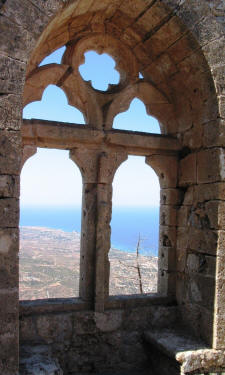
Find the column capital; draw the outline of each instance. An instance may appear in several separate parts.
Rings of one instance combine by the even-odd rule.
[[[114,176],[116,172],[119,167],[128,157],[127,153],[123,152],[103,152],[101,155],[100,159],[99,170],[99,183],[111,184],[113,181]]]
[[[86,150],[79,148],[70,150],[70,159],[74,161],[78,166],[81,172],[83,179],[83,183],[94,183],[111,184],[113,180],[114,175],[121,163],[127,159],[127,153],[123,152],[112,152],[106,151],[99,149]]]

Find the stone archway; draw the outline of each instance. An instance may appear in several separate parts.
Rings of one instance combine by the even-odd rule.
[[[224,348],[224,322],[223,318],[224,290],[224,230],[224,113],[225,109],[223,76],[224,44],[224,24],[219,12],[224,10],[222,2],[188,1],[124,1],[93,1],[88,0],[64,2],[59,0],[41,2],[33,0],[14,1],[6,0],[0,4],[1,21],[0,64],[0,84],[1,92],[0,101],[1,177],[1,247],[1,295],[5,302],[1,310],[1,340],[3,344],[1,371],[6,375],[16,374],[18,365],[18,224],[19,202],[18,188],[22,149],[20,132],[23,88],[25,79],[26,65],[28,59],[27,82],[31,81],[38,70],[38,65],[45,56],[62,45],[68,45],[63,59],[64,75],[60,82],[68,96],[70,88],[68,77],[72,78],[76,67],[72,59],[75,46],[83,53],[81,40],[96,36],[96,44],[101,38],[103,44],[98,45],[97,49],[103,48],[115,57],[122,79],[118,89],[108,93],[107,99],[100,93],[94,94],[88,84],[82,83],[81,97],[76,101],[86,113],[87,122],[96,124],[98,130],[104,129],[104,125],[111,123],[110,118],[116,98],[130,88],[129,96],[136,84],[136,90],[148,107],[148,111],[158,117],[166,134],[177,138],[182,146],[178,158],[178,174],[177,187],[181,195],[175,199],[176,192],[169,187],[162,192],[166,197],[163,201],[164,219],[162,226],[162,242],[171,230],[171,211],[168,206],[176,206],[176,221],[173,238],[176,248],[176,298],[185,323],[202,336],[215,349]],[[134,60],[131,71],[124,77],[124,67],[119,58],[115,41],[124,46],[124,56],[130,54],[129,61]],[[157,94],[153,105],[148,95],[151,86]],[[138,82],[137,74],[140,70],[148,90],[142,89],[144,82]],[[82,106],[88,96],[89,107]],[[170,274],[164,269],[165,275]]]

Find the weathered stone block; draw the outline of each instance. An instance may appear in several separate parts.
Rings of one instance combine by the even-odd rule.
[[[195,276],[194,276],[189,279],[189,299],[192,303],[196,303],[200,305],[205,307],[210,310],[213,311],[214,307],[214,300],[215,296],[213,292],[213,291],[215,287],[215,279],[212,277],[207,277],[199,274]],[[209,289],[211,292],[211,294],[208,293]]]
[[[73,320],[73,340],[76,341],[76,340],[79,336],[86,337],[83,335],[88,335],[97,334],[98,330],[95,323],[94,316],[94,312],[87,311],[83,311],[81,312],[75,313],[72,318]]]
[[[175,248],[176,244],[176,227],[168,226],[164,226],[160,225],[160,226],[159,245],[162,246]]]
[[[191,205],[193,204],[194,196],[194,188],[195,187],[191,186],[189,187],[185,189],[184,188],[183,194],[184,198],[183,199],[183,204],[186,205]]]
[[[212,200],[225,200],[225,186],[224,182],[220,182],[218,183],[204,184],[196,185],[194,188],[194,204],[196,205],[199,203]]]
[[[201,126],[199,126],[198,119],[191,129],[186,131],[184,134],[183,139],[183,143],[184,147],[187,147],[193,150],[201,148],[202,146],[203,140],[202,142],[203,132],[203,127]],[[192,112],[192,115],[194,118],[193,114]]]
[[[159,256],[159,268],[162,269],[171,271],[175,271],[176,258],[175,249],[171,247],[161,246],[159,249],[158,258]]]
[[[0,309],[0,314],[1,318],[0,323],[0,334],[2,335],[6,335],[14,337],[16,341],[16,339],[18,334],[19,318],[18,292],[16,289],[16,285],[14,285],[14,287],[9,289],[5,289],[0,291],[1,295],[1,299],[5,302],[1,304]],[[1,344],[3,345],[3,343],[1,340]],[[0,358],[1,360],[1,356],[0,354]]]
[[[61,9],[66,1],[67,0],[45,0],[40,2],[39,0],[30,0],[30,2],[31,2],[49,17],[53,16],[55,13]]]
[[[17,176],[4,175],[0,175],[0,197],[7,198],[13,197],[18,198],[19,198],[19,177]]]
[[[175,272],[159,269],[158,272],[158,286],[157,290],[159,294],[168,296],[173,296],[175,295],[176,285],[176,274]]]
[[[122,323],[122,319],[123,315],[121,310],[117,310],[119,311],[112,311],[101,313],[95,312],[94,318],[97,328],[102,332],[110,332],[118,330],[121,327]]]
[[[22,100],[21,96],[17,95],[3,95],[1,96],[0,97],[0,129],[19,130],[21,126],[22,116]]]
[[[8,228],[12,227],[16,228],[18,226],[19,220],[19,203],[17,199],[13,198],[2,198],[4,199],[0,199],[0,228],[8,227]]]
[[[213,229],[224,229],[225,227],[225,202],[223,201],[210,201],[205,204],[205,207],[209,220],[210,226]]]
[[[29,374],[36,375],[42,374],[47,375],[63,375],[63,372],[61,368],[57,359],[52,356],[51,349],[50,347],[42,345],[38,345],[34,346],[27,345],[20,348],[20,366],[19,370],[21,375],[25,375]]]
[[[151,56],[157,57],[155,56],[157,56],[175,42],[181,37],[185,30],[185,28],[178,18],[174,17],[173,17],[168,21],[151,37],[144,43],[151,52]]]
[[[193,184],[197,183],[196,182],[196,154],[194,153],[188,155],[180,161],[179,166],[179,186],[185,186]]]
[[[222,37],[209,43],[206,43],[208,44],[202,46],[202,49],[210,66],[219,66],[221,63],[225,58],[225,53],[224,49],[225,39],[223,35]]]
[[[188,229],[184,227],[177,229],[177,248],[182,250],[183,249],[189,249],[197,251],[202,253],[206,253],[212,255],[216,255],[217,251],[218,232],[209,229],[205,230],[201,229],[197,229],[192,227],[188,227]]]
[[[147,75],[153,82],[158,83],[162,82],[169,79],[169,77],[173,75],[177,72],[177,68],[175,64],[168,54],[167,53],[163,53],[149,66],[144,70]]]
[[[197,155],[197,182],[200,183],[204,183],[217,182],[223,180],[225,176],[225,172],[224,168],[225,162],[225,155],[224,150],[219,148],[214,148],[216,149],[210,149],[202,151],[200,151]]]
[[[191,273],[199,273],[206,276],[211,277],[216,277],[216,257],[214,256],[208,256],[204,254],[193,253],[189,253],[187,256],[186,268],[186,272],[190,274]]]
[[[22,61],[26,63],[30,52],[35,42],[32,35],[23,27],[18,25],[14,22],[5,16],[1,16],[0,19],[1,38],[0,41],[0,49],[1,53],[6,55],[14,59]],[[24,26],[27,27],[27,25]]]
[[[189,0],[188,4],[187,2],[178,3],[177,6],[179,5],[178,9],[177,10],[177,14],[185,24],[188,28],[192,29],[193,25],[194,25],[199,22],[199,16],[201,13],[201,17],[206,17],[209,13],[209,8],[205,2],[199,1]],[[168,3],[169,6],[172,2],[172,4],[177,3],[177,0],[163,0],[163,1]]]
[[[179,246],[176,251],[176,270],[180,273],[184,273],[185,271],[187,255],[187,248]]]
[[[0,229],[0,256],[3,255],[11,255],[12,257],[16,257],[18,252],[19,234],[18,228],[12,228],[14,229],[7,228],[3,228],[5,229]]]
[[[14,254],[12,255],[6,254],[0,254],[0,284],[2,288],[6,289],[13,288],[17,288],[18,284],[18,277],[19,271],[18,256]]]
[[[176,226],[177,220],[177,209],[170,205],[161,205],[160,210],[160,225],[165,226]]]
[[[182,317],[183,320],[196,337],[200,337],[201,338],[211,347],[212,343],[213,327],[213,317],[211,311],[204,307],[197,304],[189,303],[191,302],[186,302],[185,304],[181,304],[180,306],[180,310]]]
[[[183,60],[187,57],[197,49],[198,49],[198,44],[195,38],[189,33],[190,34],[185,35],[175,43],[167,50],[169,55],[170,55],[174,62],[178,63]]]
[[[102,153],[100,156],[99,164],[98,182],[102,184],[111,184],[113,180],[115,174],[120,165],[127,159],[128,155],[124,152],[125,153],[121,153],[117,152],[119,153]]]
[[[188,206],[182,206],[177,209],[177,225],[180,227],[186,227],[188,225],[188,221],[190,213],[190,207]]]
[[[218,280],[225,280],[225,256],[218,256],[217,259],[217,270],[216,268],[217,273],[216,276]],[[222,301],[220,302],[225,304],[225,301]]]
[[[0,373],[6,375],[18,374],[18,345],[19,339],[18,341],[18,336],[12,335],[10,333],[6,333],[1,335],[0,336],[0,340],[2,348],[1,347],[0,362]]]
[[[159,155],[156,154],[146,157],[146,164],[150,165],[154,170],[157,174],[159,178],[161,188],[176,188],[177,184],[177,158],[176,156],[166,155]]]
[[[6,56],[0,54],[0,94],[9,94],[13,93],[17,94],[21,94],[23,88],[25,76],[25,67],[26,69],[25,63]],[[8,97],[3,97],[0,101],[4,106],[4,102],[8,99],[13,101],[12,95],[8,95]],[[14,115],[19,116],[18,110],[14,108]],[[9,102],[8,102],[9,110],[13,111]],[[3,112],[2,118],[6,119]],[[18,107],[21,108],[21,103]],[[16,96],[15,99],[16,101]]]
[[[36,324],[38,335],[43,339],[45,343],[60,342],[64,342],[70,340],[72,336],[72,321],[71,319],[72,315],[70,314],[61,314],[59,315],[55,315],[50,318],[46,315],[41,315],[37,317]]]
[[[1,151],[0,158],[0,174],[7,174],[18,175],[20,174],[21,154],[21,137],[19,133],[20,132],[8,131],[1,131],[0,129],[0,147]]]
[[[19,326],[20,338],[21,342],[25,343],[27,342],[31,343],[35,343],[39,341],[40,339],[40,337],[38,336],[35,324],[35,320],[33,316],[24,316],[20,318],[20,328]]]
[[[219,39],[223,36],[223,32],[222,28],[216,20],[211,14],[209,17],[202,18],[201,22],[195,24],[193,28],[193,32],[194,34],[197,38],[198,42],[202,45],[209,43],[214,40]]]
[[[220,96],[218,101],[219,103],[219,113],[221,118],[224,119],[225,119],[225,95],[221,96]]]
[[[150,8],[139,17],[137,21],[137,25],[142,28],[147,32],[149,32],[157,26],[160,22],[163,19],[168,16],[169,12],[167,8],[163,5],[165,4],[159,3],[158,2],[153,4]]]
[[[213,69],[212,74],[214,79],[216,90],[218,96],[221,95],[225,95],[225,77],[224,79],[225,73],[225,67],[223,66],[218,66]]]
[[[197,251],[210,254],[215,255],[217,250],[217,245],[218,235],[217,231],[208,230],[194,229],[189,232],[190,240],[189,244],[190,248],[190,249],[197,250]]]
[[[220,230],[219,232],[218,230],[218,242],[217,255],[220,256],[225,256],[225,232],[224,230]]]
[[[225,144],[225,121],[223,120],[216,120],[218,121],[213,121],[205,124],[203,128],[203,144],[205,147],[209,147],[222,146]]]
[[[125,14],[132,18],[132,17],[135,18],[139,16],[145,9],[147,4],[146,5],[146,1],[141,0],[137,0],[135,3],[131,0],[128,0],[127,4],[126,4],[122,2],[122,3],[119,9]]]
[[[181,202],[182,198],[182,191],[178,189],[161,189],[160,194],[160,203],[163,205],[177,205]]]
[[[48,22],[48,18],[38,7],[33,5],[30,1],[24,0],[22,2],[18,0],[7,0],[7,4],[3,5],[0,11],[0,15],[1,14],[14,21],[16,25],[19,25],[28,30],[38,38],[41,32],[42,32],[44,27]]]

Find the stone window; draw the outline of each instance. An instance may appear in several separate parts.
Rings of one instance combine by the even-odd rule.
[[[110,267],[110,274],[109,295],[124,295],[157,293],[158,264],[159,194],[160,191],[158,178],[155,173],[145,162],[144,157],[136,156],[129,156],[127,160],[119,167],[115,175],[113,183],[112,211],[111,230],[111,249],[109,253]]]
[[[115,116],[113,123],[113,128],[115,129],[135,131],[148,133],[159,134],[161,133],[160,126],[157,120],[151,116],[147,114],[145,105],[140,99],[134,98],[129,104],[129,109],[126,111],[119,114]]]
[[[112,184],[114,175],[121,164],[131,155],[145,157],[145,162],[154,169],[159,178],[161,188],[164,193],[161,207],[160,222],[158,294],[167,296],[174,293],[174,285],[172,268],[174,263],[174,251],[175,245],[173,241],[176,224],[172,208],[177,202],[170,203],[170,194],[176,195],[177,163],[177,152],[179,148],[179,142],[171,136],[166,136],[164,124],[171,115],[171,108],[167,98],[143,78],[139,77],[139,68],[137,60],[130,50],[123,45],[119,45],[113,37],[108,36],[103,39],[94,34],[87,39],[68,44],[62,57],[61,64],[47,64],[32,70],[32,64],[36,63],[31,59],[24,92],[24,103],[26,104],[41,98],[46,87],[53,84],[61,88],[67,96],[68,103],[82,112],[85,120],[85,125],[81,129],[80,125],[56,121],[32,120],[24,120],[22,129],[24,150],[30,147],[47,147],[70,150],[70,158],[79,166],[82,176],[83,184],[81,243],[80,276],[80,288],[79,295],[82,300],[94,306],[97,311],[101,311],[110,303],[109,292],[109,262],[108,255],[110,248],[110,226],[112,207]],[[95,90],[90,83],[82,78],[80,71],[84,58],[93,47],[98,54],[106,53],[115,60],[116,69],[120,76],[120,80],[117,84],[109,85],[106,91]],[[129,108],[130,104],[135,98],[140,99],[145,106],[148,114],[158,119],[162,135],[143,132],[136,133],[131,130],[119,130],[112,127],[116,116]]]
[[[70,298],[79,296],[79,274],[80,252],[80,237],[79,232],[81,224],[81,202],[82,186],[80,171],[68,157],[68,151],[47,149],[38,149],[37,153],[26,162],[21,172],[20,220],[20,232],[19,273],[20,283],[19,288],[20,300],[31,300],[51,298]]]

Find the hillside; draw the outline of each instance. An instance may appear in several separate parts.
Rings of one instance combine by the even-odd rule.
[[[20,299],[24,300],[27,299],[31,300],[45,298],[61,298],[74,297],[79,295],[79,270],[80,248],[80,234],[76,232],[65,232],[60,230],[38,227],[20,227]],[[110,276],[110,295],[123,294],[134,294],[140,292],[137,266],[135,254],[121,251],[117,249],[110,249],[109,258],[111,267]],[[140,256],[139,260],[141,275],[141,280],[144,293],[156,292],[157,278],[157,257]]]

